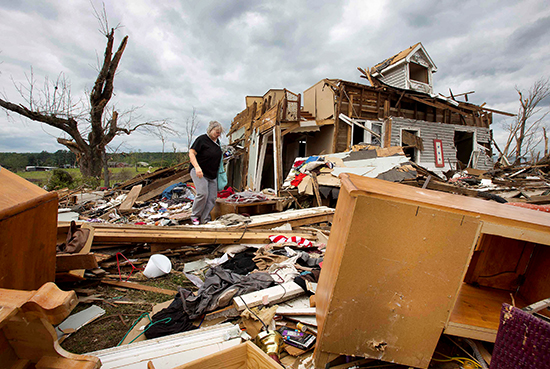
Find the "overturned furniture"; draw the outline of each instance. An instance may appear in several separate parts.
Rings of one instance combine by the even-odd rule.
[[[427,369],[441,333],[495,342],[502,303],[513,303],[520,308],[550,296],[550,216],[536,211],[397,184],[350,174],[341,174],[342,186],[316,295],[319,332],[315,356],[316,368],[323,368],[332,353],[372,358]]]
[[[24,290],[36,290],[47,282],[53,282],[55,278],[57,217],[58,197],[56,192],[48,192],[0,166],[0,288],[10,288]]]
[[[59,345],[56,332],[52,325],[56,325],[62,322],[76,305],[78,300],[74,291],[66,292],[59,290],[54,283],[46,283],[36,291],[27,291],[0,289],[0,364],[2,368],[25,368],[29,367],[42,368],[58,368],[93,369],[100,367],[100,360],[95,357],[73,354],[66,351]]]

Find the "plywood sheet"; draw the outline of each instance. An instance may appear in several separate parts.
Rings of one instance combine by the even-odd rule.
[[[328,259],[338,253],[327,249],[325,264],[330,268],[322,270],[318,291],[328,289],[332,292],[327,306],[319,307],[327,311],[321,328],[318,349],[327,352],[374,358],[417,367],[427,367],[460,287],[480,226],[479,221],[475,218],[412,205],[387,201],[358,195],[348,234],[339,239],[338,244],[329,242],[329,247],[344,248],[340,262]],[[325,286],[330,279],[334,282],[332,286]],[[327,271],[332,278],[322,278]],[[350,317],[364,317],[361,319],[350,319]]]

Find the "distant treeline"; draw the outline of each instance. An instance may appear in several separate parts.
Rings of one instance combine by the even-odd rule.
[[[78,167],[75,154],[67,150],[59,150],[54,153],[49,153],[45,151],[38,153],[4,153],[0,152],[0,166],[8,169],[12,171],[23,171],[28,166],[68,167]],[[188,159],[187,153],[175,152],[167,152],[163,153],[159,152],[134,152],[132,153],[126,153],[108,154],[108,159],[111,165],[116,164],[132,166],[138,165],[138,163],[146,163],[153,167],[158,167],[171,166]]]

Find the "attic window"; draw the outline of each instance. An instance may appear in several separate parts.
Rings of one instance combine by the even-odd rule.
[[[428,68],[425,67],[421,65],[414,63],[411,62],[409,65],[409,70],[410,76],[409,74],[410,79],[416,81],[421,82],[427,84],[429,83],[428,74]]]

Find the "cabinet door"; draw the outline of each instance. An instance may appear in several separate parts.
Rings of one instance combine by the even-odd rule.
[[[330,353],[351,355],[378,359],[416,367],[427,367],[454,303],[479,232],[480,224],[478,219],[446,211],[359,195],[356,200],[347,234],[340,234],[339,240],[329,240],[329,247],[344,248],[337,253],[327,252],[327,256],[338,254],[341,258],[337,272],[324,276],[322,270],[318,292],[328,297],[323,307],[324,324],[320,327],[317,350],[321,353]]]

